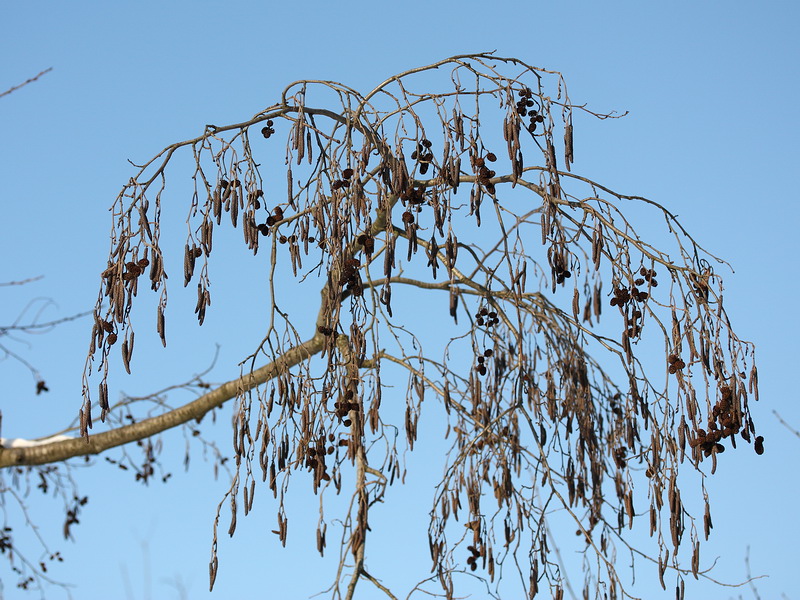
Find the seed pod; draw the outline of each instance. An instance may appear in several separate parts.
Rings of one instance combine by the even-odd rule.
[[[198,283],[197,290],[197,301],[196,306],[194,311],[198,316],[198,320],[200,325],[202,325],[204,319],[205,311],[205,295],[202,283]]]
[[[203,251],[208,257],[211,253],[213,244],[213,222],[205,219],[201,225],[201,243]]]
[[[193,274],[195,259],[193,248],[190,248],[188,244],[185,245],[184,266],[184,287],[186,287],[191,280]]]
[[[232,492],[231,497],[231,521],[228,532],[229,536],[233,536],[236,528],[237,520],[236,494]]]
[[[447,266],[449,271],[452,272],[452,270],[455,266],[458,248],[457,247],[457,242],[451,232],[450,232],[445,242],[445,250],[447,261]]]
[[[598,222],[596,222],[593,232],[592,243],[592,260],[596,270],[599,270],[602,256],[603,240],[602,225]]]
[[[573,149],[573,127],[571,123],[568,123],[565,127],[564,139],[565,153],[565,162],[567,171],[570,171],[571,163],[574,162]]]
[[[239,190],[234,189],[232,194],[231,203],[231,209],[230,211],[232,224],[234,228],[237,226],[238,214],[240,197],[238,191]]]
[[[579,293],[576,287],[573,294],[572,307],[573,315],[576,321],[578,320],[579,306]]]
[[[304,117],[301,111],[293,129],[293,141],[292,139],[293,146],[297,151],[296,164],[299,166],[305,155],[305,147],[304,124],[305,126]]]
[[[451,317],[453,317],[457,325],[457,315],[458,299],[458,295],[457,290],[455,286],[450,286],[449,309],[449,313]]]
[[[164,347],[166,347],[165,328],[165,319],[162,305],[159,305],[157,311],[157,332],[161,340]]]
[[[632,492],[628,492],[625,496],[624,501],[625,507],[625,511],[628,517],[629,524],[629,528],[632,529],[633,523],[633,519],[635,514],[634,510]]]
[[[157,289],[159,283],[164,273],[163,270],[163,260],[160,251],[153,254],[150,269],[149,277],[151,281],[151,286],[154,290]]]
[[[455,109],[453,109],[453,125],[455,136],[456,141],[460,143],[462,151],[463,149],[464,139],[463,120],[460,113],[457,113]]]
[[[691,568],[693,576],[698,580],[699,564],[699,541],[696,541],[694,547],[691,560]]]
[[[99,395],[98,402],[100,407],[104,412],[109,409],[108,398],[108,390],[106,381],[101,381],[99,385]]]
[[[287,195],[288,201],[291,207],[296,210],[296,206],[294,201],[293,190],[293,178],[291,166],[290,164],[287,168]],[[263,193],[260,189],[259,191],[263,196]]]
[[[79,418],[80,434],[85,437],[88,436],[88,428],[91,428],[89,410],[85,410],[82,407],[79,412]]]
[[[121,345],[121,354],[123,362],[124,367],[127,373],[131,375],[130,362],[130,353],[128,345],[128,341],[126,338]]]
[[[218,559],[216,555],[214,555],[209,565],[210,585],[209,591],[212,591],[215,581],[217,573],[218,565]]]
[[[138,208],[140,217],[139,220],[139,225],[149,240],[153,239],[152,231],[150,225],[148,217],[146,213],[147,209],[147,203],[145,200],[144,203],[140,203]]]
[[[222,202],[221,195],[218,188],[216,189],[211,197],[212,211],[213,216],[217,219],[217,223],[219,224],[221,220],[222,208]]]
[[[450,176],[454,190],[457,190],[460,182],[461,170],[461,160],[460,156],[456,156],[450,163]]]

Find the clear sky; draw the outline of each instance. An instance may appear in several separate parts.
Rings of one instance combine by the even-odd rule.
[[[706,248],[729,261],[736,272],[726,275],[726,306],[736,332],[757,345],[762,400],[753,408],[768,450],[760,459],[747,450],[729,455],[707,484],[715,511],[712,539],[702,558],[706,567],[718,556],[718,579],[742,581],[748,547],[752,574],[770,576],[757,582],[762,598],[800,597],[797,573],[799,522],[795,513],[800,486],[794,464],[800,453],[800,440],[779,424],[773,410],[800,428],[800,405],[796,388],[798,197],[790,182],[797,174],[800,119],[797,112],[800,10],[794,2],[490,2],[262,2],[230,1],[48,2],[0,2],[0,92],[52,66],[40,80],[0,100],[0,203],[0,282],[43,275],[35,284],[0,289],[0,324],[8,324],[36,297],[46,319],[73,314],[93,307],[108,247],[109,207],[134,170],[127,161],[142,162],[170,143],[198,135],[206,124],[239,122],[277,101],[284,86],[297,79],[336,80],[363,91],[395,73],[451,55],[494,50],[564,74],[573,100],[601,111],[630,111],[626,119],[576,124],[576,170],[619,191],[654,198],[674,212]],[[207,596],[207,570],[213,513],[227,485],[195,451],[190,472],[183,472],[183,437],[167,436],[171,482],[144,487],[100,459],[96,468],[75,473],[81,490],[90,497],[72,543],[61,543],[58,504],[31,496],[32,517],[66,558],[52,576],[76,584],[75,598],[182,598],[270,597],[303,598],[323,589],[330,574],[305,559],[308,544],[293,541],[285,551],[273,540],[274,509],[265,493],[257,499],[255,512],[240,522],[235,538],[221,541],[221,568],[214,595]],[[43,336],[7,343],[41,370],[51,392],[37,396],[29,372],[12,359],[0,362],[3,437],[39,437],[66,426],[80,407],[80,377],[90,332],[89,321],[82,319]],[[166,361],[153,353],[146,369],[112,376],[113,394],[143,395],[189,378],[212,362],[217,341],[223,348],[214,374],[221,380],[233,377],[253,335],[240,322],[260,308],[243,303],[234,314],[211,316],[203,331],[175,329],[177,351]],[[686,597],[751,598],[750,590],[697,586]],[[428,494],[422,476],[391,492],[400,504]],[[674,591],[660,592],[652,568],[639,575],[646,598],[674,598]],[[3,562],[0,573],[6,599],[23,598]],[[398,561],[425,561],[428,554],[422,527],[420,557],[398,549]],[[175,209],[174,233],[184,235],[184,204]],[[227,421],[219,429],[220,447],[229,448]],[[316,505],[302,505],[313,528]],[[187,180],[192,174],[175,167],[169,175]],[[398,541],[372,537],[374,547]]]

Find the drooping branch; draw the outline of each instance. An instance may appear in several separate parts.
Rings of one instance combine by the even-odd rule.
[[[642,514],[649,518],[655,548],[648,555],[661,579],[670,567],[678,578],[700,574],[698,528],[681,501],[677,471],[694,468],[704,478],[703,463],[756,433],[748,401],[759,398],[752,346],[736,337],[724,309],[718,259],[701,248],[668,209],[643,197],[624,195],[573,172],[573,111],[609,118],[570,101],[561,75],[511,58],[477,54],[453,57],[391,77],[364,95],[340,83],[306,80],[288,85],[279,102],[234,125],[207,125],[201,136],[169,146],[141,167],[114,202],[110,250],[95,310],[80,422],[85,439],[0,452],[0,465],[35,464],[96,452],[190,422],[233,398],[234,464],[229,492],[232,536],[242,505],[247,515],[258,479],[265,481],[278,505],[278,537],[285,545],[289,511],[284,504],[291,477],[305,474],[321,500],[316,549],[324,553],[327,526],[322,497],[348,489],[352,499],[344,519],[334,597],[351,599],[361,578],[378,581],[364,569],[368,509],[401,474],[398,438],[413,450],[426,395],[436,395],[449,442],[428,528],[433,574],[447,597],[455,597],[456,579],[466,572],[490,585],[513,563],[529,597],[546,584],[557,598],[570,586],[548,532],[562,516],[580,533],[572,549],[585,555],[584,595],[625,594],[614,557],[614,545]],[[127,371],[133,363],[133,302],[141,303],[140,281],[156,294],[157,334],[166,345],[164,318],[167,298],[161,207],[169,164],[182,148],[192,151],[194,192],[187,208],[183,282],[198,285],[195,312],[200,326],[211,304],[213,233],[225,227],[240,230],[251,256],[267,243],[269,280],[264,338],[243,362],[243,375],[176,410],[101,434],[89,435],[92,414],[111,415],[106,380],[118,352]],[[627,201],[647,206],[664,226],[669,242],[642,237],[624,209]],[[382,367],[407,377],[405,402],[382,406]],[[317,314],[300,310],[294,300],[301,291],[322,296]],[[639,355],[646,339],[663,346],[663,360],[647,361]],[[428,86],[438,69],[451,68],[445,87]],[[90,378],[100,378],[99,399],[88,396]],[[216,528],[212,552],[212,584],[218,566]],[[286,169],[286,180],[264,170],[266,164]],[[679,555],[688,553],[692,567],[680,567]],[[706,494],[705,535],[711,527]],[[298,331],[317,330],[305,343]],[[286,147],[273,140],[283,128]],[[426,299],[447,294],[450,304]]]

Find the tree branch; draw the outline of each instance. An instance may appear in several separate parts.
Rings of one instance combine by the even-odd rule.
[[[193,420],[200,420],[209,411],[220,406],[241,393],[252,389],[316,354],[324,348],[325,337],[318,333],[314,337],[284,353],[281,357],[241,377],[228,382],[187,404],[163,414],[133,424],[90,436],[24,448],[0,449],[0,467],[37,465],[57,462],[80,456],[98,454],[106,450],[155,435]]]
[[[19,89],[37,80],[42,76],[51,71],[52,71],[52,67],[50,67],[40,72],[40,73],[33,77],[18,85],[12,87],[4,92],[0,93],[0,97],[6,96]]]

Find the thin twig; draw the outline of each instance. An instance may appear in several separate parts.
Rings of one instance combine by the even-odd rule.
[[[18,85],[12,87],[4,92],[0,93],[0,97],[5,96],[39,79],[40,77],[53,70],[53,68],[51,67],[40,72],[40,73],[33,77]]]

